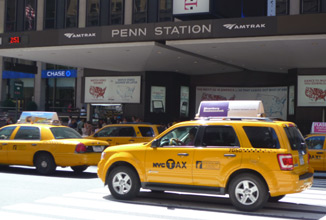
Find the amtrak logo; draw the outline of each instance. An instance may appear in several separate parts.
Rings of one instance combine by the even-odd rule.
[[[65,33],[64,36],[70,39],[75,38],[87,38],[96,37],[96,33],[77,33],[79,34],[71,33]]]
[[[240,29],[244,30],[242,29],[262,29],[266,28],[266,24],[225,24],[222,26],[230,30]]]

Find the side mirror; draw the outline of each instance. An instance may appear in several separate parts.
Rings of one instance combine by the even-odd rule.
[[[160,141],[157,139],[155,139],[151,144],[152,149],[153,148],[155,148],[159,147],[159,145]]]

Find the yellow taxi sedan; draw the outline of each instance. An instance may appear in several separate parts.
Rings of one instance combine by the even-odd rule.
[[[111,124],[104,127],[99,130],[92,135],[86,138],[107,141],[110,146],[145,142],[149,142],[150,141],[164,130],[162,126],[158,125],[149,124],[141,123],[127,123],[123,124]]]
[[[37,171],[41,174],[47,175],[52,174],[58,165],[64,167],[69,166],[76,172],[83,172],[89,165],[95,165],[99,162],[102,151],[108,146],[107,142],[103,141],[87,139],[82,138],[80,134],[73,129],[65,126],[61,126],[45,124],[14,124],[2,127],[0,130],[0,164],[7,165],[20,165],[35,166]]]
[[[308,147],[308,151],[310,158],[310,164],[312,168],[316,171],[326,171],[326,149],[325,140],[326,134],[314,133],[316,134],[310,134],[305,137],[306,142]]]

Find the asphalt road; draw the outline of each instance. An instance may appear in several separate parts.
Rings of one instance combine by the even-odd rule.
[[[326,219],[326,173],[316,173],[313,188],[301,193],[288,195],[277,203],[269,203],[261,210],[252,213],[236,211],[231,204],[227,196],[213,196],[172,192],[160,193],[154,193],[142,190],[138,197],[131,201],[117,201],[111,196],[109,191],[97,177],[96,172],[96,167],[90,167],[82,174],[77,175],[69,168],[61,168],[52,176],[42,176],[37,174],[34,168],[22,167],[0,167],[0,219],[31,219],[35,220],[42,219],[126,219],[138,220],[155,219],[189,220],[239,218],[252,220],[257,219]]]

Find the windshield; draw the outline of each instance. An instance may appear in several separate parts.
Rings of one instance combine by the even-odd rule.
[[[71,128],[67,127],[53,127],[51,128],[50,129],[55,139],[69,139],[82,138],[82,137],[78,132]]]

